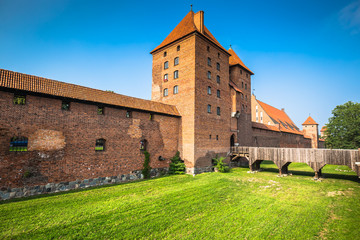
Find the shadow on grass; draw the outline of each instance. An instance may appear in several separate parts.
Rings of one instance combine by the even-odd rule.
[[[116,186],[121,185],[133,184],[146,181],[152,181],[157,179],[169,177],[174,175],[164,175],[166,176],[162,176],[149,179],[142,179],[125,182],[116,183],[112,183],[103,185],[87,187],[88,188],[71,189],[73,190],[64,191],[53,193],[43,193],[36,195],[24,197],[8,199],[6,200],[0,200],[0,205],[15,202],[20,202],[34,199],[51,197],[54,196],[70,194],[70,193],[83,192],[96,189],[112,187]]]

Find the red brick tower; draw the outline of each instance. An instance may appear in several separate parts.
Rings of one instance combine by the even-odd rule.
[[[317,124],[314,120],[310,115],[302,125],[303,126],[303,130],[304,134],[310,137],[311,137],[312,141],[312,148],[318,148],[319,135],[318,132],[318,122]]]
[[[189,172],[197,172],[208,171],[211,167],[211,159],[217,154],[226,156],[229,150],[232,133],[230,129],[231,109],[231,103],[229,81],[229,54],[214,37],[204,25],[204,11],[195,13],[191,10],[162,43],[151,52],[153,56],[152,93],[152,100],[174,105],[178,108],[182,118],[181,134],[179,144],[179,149]]]

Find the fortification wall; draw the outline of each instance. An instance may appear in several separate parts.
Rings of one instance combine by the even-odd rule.
[[[151,120],[149,112],[132,110],[132,117],[126,117],[127,110],[113,107],[105,106],[103,115],[98,115],[98,106],[94,104],[74,101],[70,103],[70,110],[61,110],[62,100],[44,96],[26,95],[26,105],[14,105],[14,93],[0,90],[0,191],[16,188],[30,187],[56,183],[77,181],[81,182],[85,179],[91,179],[118,176],[126,179],[133,174],[137,176],[144,162],[144,156],[140,148],[140,141],[147,139],[147,150],[151,156],[151,167],[155,169],[167,168],[171,157],[178,151],[178,138],[181,118],[165,115],[154,114]],[[12,138],[21,136],[28,139],[27,151],[11,151],[10,144]],[[97,139],[105,139],[105,151],[95,151],[95,144]],[[160,155],[166,160],[158,160]]]

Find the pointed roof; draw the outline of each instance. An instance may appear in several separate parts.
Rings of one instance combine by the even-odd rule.
[[[263,109],[269,116],[274,122],[275,124],[279,124],[279,130],[283,132],[286,132],[303,135],[303,134],[290,118],[283,110],[280,110],[272,106],[260,101],[256,99],[256,100]]]
[[[255,75],[254,74],[242,61],[234,51],[231,47],[230,47],[228,51],[229,55],[230,53],[231,55],[229,58],[229,65],[231,66],[235,65],[239,65],[243,67],[245,69],[250,72],[251,75]]]
[[[97,103],[106,104],[140,110],[160,113],[169,115],[180,116],[179,112],[175,106],[153,101],[136,98],[114,93],[67,83],[31,75],[0,69],[0,87],[11,89],[20,90],[36,93],[38,93],[60,97],[75,99]]]
[[[191,10],[182,20],[172,31],[163,41],[163,42],[150,52],[151,54],[156,51],[174,42],[179,39],[184,37],[194,32],[198,32],[200,34],[205,37],[219,47],[224,51],[227,52],[225,48],[221,46],[221,45],[210,32],[205,26],[204,29],[204,33],[201,33],[200,29],[197,28],[194,21],[194,15],[199,13],[195,13]]]
[[[313,118],[312,119],[310,115],[302,125],[317,125],[319,124],[315,122]]]

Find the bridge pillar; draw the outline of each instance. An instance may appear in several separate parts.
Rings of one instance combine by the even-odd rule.
[[[251,164],[249,162],[250,171],[259,171],[260,169],[260,165],[262,161],[263,160],[257,160]]]
[[[315,171],[315,175],[314,178],[317,179],[321,178],[322,176],[322,169],[317,170],[319,171]]]
[[[289,166],[291,162],[288,162],[284,164],[284,165],[279,168],[279,174],[280,176],[284,174],[288,174],[288,166]]]

